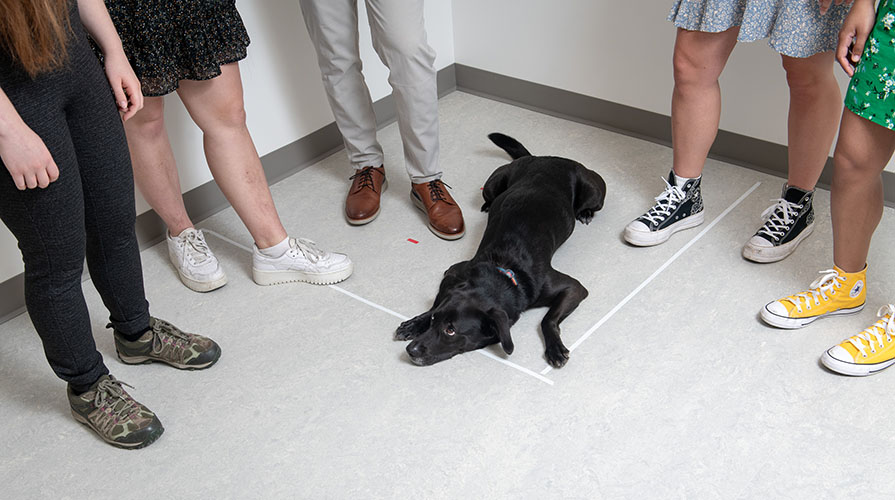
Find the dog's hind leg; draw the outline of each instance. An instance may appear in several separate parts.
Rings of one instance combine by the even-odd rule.
[[[549,364],[557,368],[563,367],[569,358],[569,351],[562,343],[559,324],[578,307],[581,301],[587,297],[588,291],[578,280],[551,268],[547,281],[535,306],[548,306],[549,310],[542,321],[541,326],[545,344],[545,356]]]
[[[431,311],[427,311],[415,317],[401,323],[395,332],[394,339],[400,341],[412,340],[426,331],[429,327],[431,321],[432,313]]]
[[[509,176],[509,170],[512,164],[508,164],[500,167],[491,174],[484,185],[482,193],[483,193],[484,203],[481,208],[481,212],[488,212],[491,204],[495,198],[506,190],[508,186]]]
[[[583,166],[578,166],[577,180],[574,203],[574,208],[577,220],[587,225],[593,219],[594,213],[603,207],[606,190],[605,182],[599,174],[590,170]]]

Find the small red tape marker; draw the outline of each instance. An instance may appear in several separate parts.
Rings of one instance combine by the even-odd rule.
[[[407,241],[413,243],[413,244],[417,244],[419,243],[418,241],[414,239],[408,238]]]

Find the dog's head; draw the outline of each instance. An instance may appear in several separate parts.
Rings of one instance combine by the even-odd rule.
[[[428,330],[410,343],[406,349],[411,361],[420,366],[430,365],[450,358],[458,354],[475,350],[499,342],[506,353],[511,354],[514,348],[510,333],[508,316],[503,310],[492,308],[485,311],[474,305],[447,303],[432,314]]]
[[[497,290],[492,290],[480,270],[473,268],[458,269],[453,267],[445,275],[439,295],[440,299],[432,311],[427,329],[410,343],[406,349],[411,361],[420,366],[430,365],[450,358],[458,354],[479,349],[498,342],[507,354],[512,354],[514,347],[510,334],[510,320],[506,311],[500,308],[494,299]]]

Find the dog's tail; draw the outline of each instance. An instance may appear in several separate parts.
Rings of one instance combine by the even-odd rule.
[[[487,136],[491,141],[504,150],[514,159],[516,159],[527,156],[532,156],[530,152],[520,143],[516,139],[500,133],[492,133]]]

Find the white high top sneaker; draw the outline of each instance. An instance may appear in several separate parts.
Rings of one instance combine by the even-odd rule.
[[[353,273],[353,264],[347,255],[339,253],[322,251],[313,241],[305,239],[298,239],[289,237],[289,249],[279,257],[270,257],[261,253],[257,247],[253,245],[253,280],[260,285],[269,285],[299,281],[323,285],[337,283],[346,279]]]
[[[190,289],[199,292],[208,292],[224,286],[227,282],[227,278],[218,261],[208,246],[201,230],[189,227],[174,238],[167,232],[167,242],[169,258],[177,271],[182,282]]]

